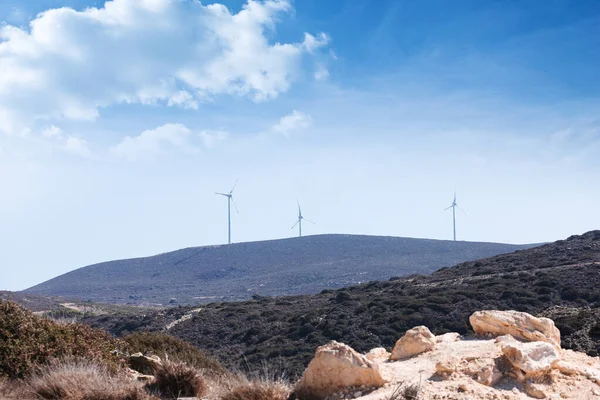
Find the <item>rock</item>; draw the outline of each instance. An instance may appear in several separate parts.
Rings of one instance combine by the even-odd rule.
[[[438,361],[435,366],[437,374],[444,375],[450,374],[456,371],[458,362],[460,362],[460,360],[456,359],[446,359],[444,360]]]
[[[503,375],[498,368],[494,365],[488,365],[484,366],[481,370],[477,372],[476,377],[477,382],[487,386],[494,386],[498,384],[503,377]]]
[[[407,331],[404,336],[397,341],[390,357],[390,360],[399,360],[412,357],[427,351],[431,351],[436,345],[436,338],[426,326],[418,326]]]
[[[141,353],[133,353],[128,359],[128,364],[130,368],[134,370],[143,374],[153,374],[157,367],[162,364],[160,357],[154,355],[146,356]]]
[[[487,310],[485,311],[478,311],[472,314],[469,319],[471,325],[475,333],[483,335],[487,334],[500,335],[510,334],[515,338],[528,341],[540,341],[550,343],[560,348],[560,332],[555,326],[553,321],[547,318],[537,318],[527,313],[514,311],[501,311]]]
[[[527,381],[524,385],[524,387],[525,393],[532,397],[539,399],[545,399],[548,397],[544,389],[546,388],[543,385],[534,383]]]
[[[126,368],[126,374],[128,378],[134,381],[137,381],[146,383],[154,381],[154,376],[152,375],[142,374],[137,371],[130,368]]]
[[[371,361],[376,361],[381,362],[389,359],[390,358],[390,354],[385,348],[379,347],[380,348],[375,348],[371,350],[366,354],[366,358]]]
[[[296,387],[296,392],[302,397],[311,397],[324,398],[346,388],[362,386],[369,387],[381,387],[386,383],[381,375],[377,364],[371,361],[348,346],[342,343],[333,341],[328,344],[318,348],[313,359],[308,366]]]
[[[537,342],[523,343],[516,341],[510,342],[506,342],[502,344],[502,351],[508,361],[516,371],[519,377],[521,371],[525,378],[529,378],[536,377],[547,374],[560,359],[560,352],[551,344],[543,342]]]
[[[455,332],[450,332],[445,334],[439,335],[435,337],[436,341],[436,343],[446,343],[455,342],[460,340],[460,334]]]

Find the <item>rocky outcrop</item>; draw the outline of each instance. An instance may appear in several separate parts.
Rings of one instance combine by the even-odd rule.
[[[420,398],[435,399],[460,399],[464,400],[493,399],[520,400],[529,398],[564,399],[600,399],[600,359],[557,347],[560,337],[554,331],[554,324],[524,313],[487,311],[480,314],[474,314],[475,322],[488,321],[477,325],[479,333],[486,336],[495,335],[509,331],[519,335],[520,341],[507,333],[494,339],[482,337],[460,339],[458,334],[450,333],[435,337],[425,326],[419,326],[408,331],[396,344],[391,355],[383,348],[373,349],[364,356],[359,354],[344,344],[333,342],[319,348],[300,382],[297,392],[301,398],[324,399],[345,399],[386,400],[395,397],[402,388],[415,385],[419,388]],[[514,325],[505,326],[506,321],[513,321]]]
[[[485,335],[510,335],[519,340],[532,341],[540,341],[550,343],[560,349],[560,332],[556,327],[553,321],[547,318],[537,318],[527,313],[514,311],[503,311],[487,310],[485,311],[478,311],[472,314],[469,319],[471,326],[476,334]]]
[[[318,348],[313,359],[309,364],[298,384],[296,390],[303,397],[324,398],[338,391],[351,387],[361,387],[374,388],[383,386],[385,382],[379,371],[378,364],[371,361],[345,344],[334,341]]]
[[[413,357],[427,351],[431,351],[436,345],[436,338],[426,326],[418,326],[407,331],[404,336],[397,341],[390,356],[390,360],[399,360]]]
[[[516,375],[519,380],[523,378],[536,378],[548,374],[554,366],[560,359],[560,352],[554,345],[544,342],[538,342],[522,343],[513,339],[500,342],[502,351],[507,360],[517,373]]]

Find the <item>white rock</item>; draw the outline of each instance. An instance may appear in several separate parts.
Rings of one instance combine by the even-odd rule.
[[[407,331],[404,336],[397,341],[390,357],[390,360],[399,360],[409,358],[415,356],[424,352],[433,350],[436,344],[436,338],[426,326],[418,326]]]
[[[327,397],[343,389],[364,385],[366,387],[381,387],[386,383],[381,375],[377,364],[372,362],[345,344],[333,341],[328,344],[318,348],[314,358],[309,364],[297,386],[296,390],[306,396]]]
[[[547,318],[537,318],[527,313],[514,311],[501,311],[488,310],[484,311],[478,311],[472,314],[469,319],[475,333],[485,335],[483,334],[504,335],[508,334],[518,339],[529,341],[539,341],[551,343],[560,348],[560,332],[555,326],[553,321]]]
[[[390,358],[390,354],[385,348],[379,347],[380,348],[375,348],[371,350],[366,354],[366,358],[371,361],[383,362],[384,361],[389,359]]]
[[[460,334],[455,332],[449,332],[435,337],[436,341],[436,343],[446,343],[455,342],[460,340]]]
[[[543,342],[537,342],[523,343],[515,341],[511,342],[504,342],[502,345],[502,351],[508,361],[518,372],[520,371],[524,374],[525,378],[535,377],[547,374],[560,359],[560,354],[556,347],[551,344]]]

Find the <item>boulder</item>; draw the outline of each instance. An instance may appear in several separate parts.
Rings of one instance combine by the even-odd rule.
[[[381,375],[377,364],[369,360],[365,356],[358,353],[350,347],[342,343],[334,341],[319,347],[296,387],[296,392],[303,397],[324,398],[346,388],[363,386],[371,388],[383,386],[386,382]]]
[[[130,368],[142,374],[153,374],[157,367],[162,364],[160,357],[153,355],[147,356],[140,353],[135,353],[128,357],[128,364]]]
[[[424,352],[433,350],[436,344],[436,338],[426,326],[418,326],[407,331],[404,336],[397,341],[393,349],[390,360],[398,360],[410,358]]]
[[[471,325],[475,333],[483,335],[489,334],[496,335],[504,335],[508,334],[518,339],[532,342],[539,341],[550,343],[560,349],[560,332],[555,326],[553,320],[546,318],[537,318],[527,313],[514,311],[501,311],[488,310],[484,311],[478,311],[472,314],[469,319]]]
[[[460,340],[460,334],[455,332],[449,332],[435,337],[436,341],[436,343],[448,343],[455,342]]]
[[[551,344],[543,342],[536,342],[522,343],[515,340],[513,341],[504,341],[502,344],[502,352],[509,363],[516,371],[516,376],[523,376],[527,379],[547,375],[557,362],[560,361],[560,353],[558,349]]]
[[[365,355],[368,360],[375,362],[381,362],[386,361],[390,358],[390,354],[385,348],[379,347],[380,348],[375,348],[371,350]]]

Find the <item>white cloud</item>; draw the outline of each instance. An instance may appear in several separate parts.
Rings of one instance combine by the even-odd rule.
[[[79,12],[69,8],[51,9],[39,14],[31,23],[28,30],[9,25],[0,27],[0,114],[4,122],[0,129],[9,133],[21,133],[37,121],[57,122],[63,119],[92,120],[98,118],[101,108],[121,103],[160,104],[196,109],[200,101],[219,95],[245,96],[257,101],[271,99],[288,90],[300,67],[302,56],[326,45],[329,39],[323,34],[315,36],[307,34],[301,43],[270,43],[268,30],[273,29],[281,14],[293,11],[289,0],[250,1],[237,13],[233,14],[222,4],[204,5],[197,1],[149,0],[114,0],[106,2],[102,8],[89,8]]]
[[[312,54],[318,49],[328,44],[330,40],[328,36],[324,33],[321,33],[316,37],[308,33],[305,33],[304,46],[307,52]]]
[[[88,145],[86,141],[80,138],[70,136],[67,137],[63,147],[65,151],[70,152],[70,153],[84,157],[90,157],[91,155]]]
[[[72,154],[87,158],[91,156],[91,152],[89,149],[87,141],[81,138],[66,134],[61,128],[51,124],[50,126],[42,130],[42,136],[54,147]]]
[[[295,110],[293,110],[291,114],[286,115],[282,117],[277,124],[273,126],[271,130],[274,132],[282,135],[288,137],[293,133],[306,129],[312,125],[312,118],[308,114]]]
[[[54,126],[56,125],[51,125],[42,131],[42,135],[47,138],[58,138],[63,136],[63,131],[61,128]]]
[[[228,132],[221,130],[214,131],[203,131],[199,133],[199,135],[203,143],[206,148],[212,148],[219,142],[227,139],[229,136]]]
[[[181,124],[177,124],[168,123],[153,129],[144,131],[138,136],[133,137],[127,136],[117,145],[109,149],[114,156],[131,161],[154,159],[163,154],[168,154],[174,152],[188,154],[196,154],[200,152],[200,148],[194,144],[191,130]]]
[[[314,74],[314,78],[317,80],[324,80],[328,78],[329,76],[329,72],[327,68],[322,64],[317,64],[317,66]]]

